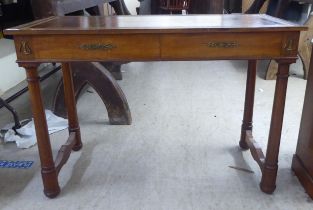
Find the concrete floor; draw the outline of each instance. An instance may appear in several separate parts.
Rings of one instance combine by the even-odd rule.
[[[35,160],[32,169],[0,169],[0,209],[89,209],[146,210],[219,209],[239,209],[296,210],[312,209],[313,202],[309,198],[290,169],[292,157],[295,151],[306,82],[297,75],[291,76],[288,90],[279,162],[279,168],[276,192],[272,195],[263,194],[259,189],[260,170],[248,151],[241,151],[238,147],[243,110],[247,61],[212,61],[210,62],[169,62],[131,63],[124,66],[123,80],[120,84],[126,95],[132,112],[133,122],[131,126],[115,126],[109,125],[106,111],[99,97],[94,93],[86,92],[77,103],[84,146],[81,151],[72,153],[71,157],[61,172],[59,178],[62,191],[58,197],[51,200],[43,195],[37,147],[21,150],[13,144],[0,145],[0,160]],[[254,136],[265,151],[267,140],[275,82],[263,80],[264,72],[262,67],[258,72],[256,91],[254,126]],[[51,136],[53,150],[55,155],[61,144],[65,142],[67,132],[63,131]],[[13,103],[24,117],[30,114],[26,95]],[[2,108],[0,126],[10,120],[10,116]],[[228,166],[242,167],[255,172],[249,173],[233,169]],[[301,75],[300,65],[293,65],[291,71]],[[52,91],[48,88],[44,88],[44,93]]]

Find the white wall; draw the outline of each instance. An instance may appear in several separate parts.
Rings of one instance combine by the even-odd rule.
[[[136,15],[137,14],[136,11],[136,7],[139,7],[139,3],[140,4],[138,0],[124,0],[125,3],[128,9],[132,15]]]
[[[15,61],[16,61],[16,56],[15,51],[14,44],[12,40],[2,39],[0,37],[0,92],[0,96],[5,92],[11,88],[12,88],[23,80],[25,79],[25,74],[24,69],[18,67],[18,66]],[[132,15],[136,15],[136,9],[140,4],[138,0],[124,0],[126,5],[128,9]]]
[[[19,83],[25,79],[25,70],[22,68],[18,67],[18,65],[16,62],[16,56],[15,51],[14,44],[12,40],[4,39],[0,39],[0,96],[5,92]]]

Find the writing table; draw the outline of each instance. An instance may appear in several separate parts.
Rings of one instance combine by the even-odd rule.
[[[74,95],[71,71],[68,63],[82,61],[146,61],[238,59],[248,60],[247,81],[244,110],[240,141],[240,147],[244,149],[250,149],[253,157],[259,165],[262,172],[260,187],[263,192],[270,193],[274,192],[278,166],[278,158],[288,77],[290,64],[296,61],[300,31],[307,28],[265,15],[197,15],[179,16],[171,15],[169,16],[124,16],[102,17],[51,17],[6,30],[6,34],[14,36],[18,64],[26,69],[27,79],[29,87],[42,171],[41,170],[45,195],[52,198],[59,194],[58,174],[69,157],[72,150],[76,151],[81,149],[82,145]],[[65,97],[68,112],[69,128],[69,138],[59,151],[55,161],[53,159],[40,88],[37,66],[44,62],[58,62],[62,63]],[[279,63],[267,149],[265,156],[252,137],[252,123],[257,61],[261,59],[274,59]]]

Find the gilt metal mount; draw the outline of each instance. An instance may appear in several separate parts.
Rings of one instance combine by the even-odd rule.
[[[28,55],[32,54],[31,48],[29,46],[27,41],[22,41],[20,47],[20,51],[19,49],[20,53],[26,54],[24,55]]]
[[[80,49],[87,50],[111,50],[115,48],[116,48],[116,46],[112,44],[105,44],[97,43],[95,44],[84,44],[80,45]]]
[[[234,48],[239,46],[240,45],[236,42],[231,41],[229,42],[211,42],[207,43],[207,46],[211,48]]]
[[[293,51],[294,50],[293,43],[293,39],[292,39],[288,40],[288,41],[285,46],[285,50],[288,51]]]

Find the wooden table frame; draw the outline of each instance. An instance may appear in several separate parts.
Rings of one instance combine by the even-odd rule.
[[[132,17],[127,16],[109,17],[53,17],[37,21],[15,28],[6,30],[5,33],[14,36],[18,60],[18,64],[26,69],[33,115],[35,124],[45,195],[51,198],[57,196],[60,192],[58,181],[59,172],[68,159],[72,150],[76,151],[82,148],[82,145],[73,88],[73,82],[69,63],[79,61],[145,61],[237,59],[248,60],[247,80],[244,113],[239,146],[244,149],[250,149],[253,157],[259,165],[262,172],[260,187],[263,192],[270,193],[274,192],[278,166],[278,158],[289,70],[289,65],[296,61],[297,51],[300,31],[307,28],[265,15],[194,15],[190,16],[154,16]],[[54,162],[53,158],[41,94],[37,66],[43,62],[61,62],[62,66],[66,104],[68,110],[69,130],[69,137],[66,143],[61,148]],[[254,141],[252,134],[252,124],[257,60],[261,59],[275,59],[279,64],[266,157]]]

